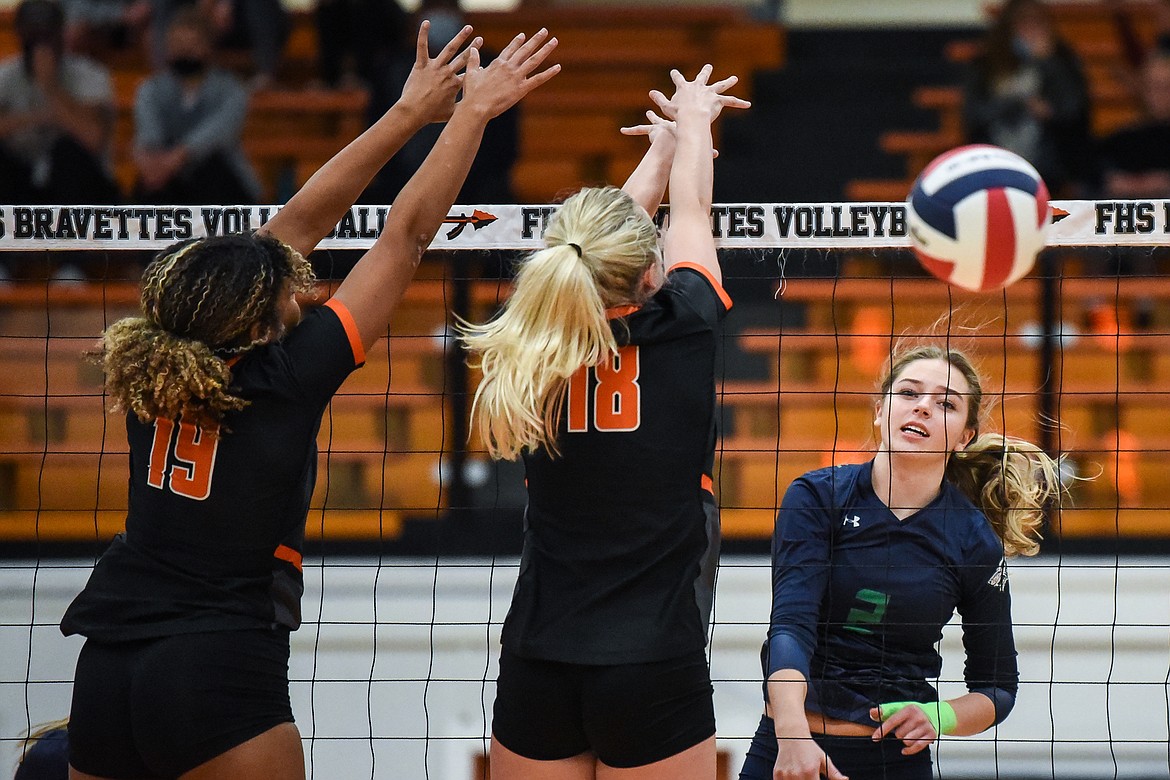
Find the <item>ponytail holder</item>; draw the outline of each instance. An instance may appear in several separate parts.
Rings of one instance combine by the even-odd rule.
[[[577,243],[568,242],[566,245],[574,249],[580,259],[584,256],[581,248]]]

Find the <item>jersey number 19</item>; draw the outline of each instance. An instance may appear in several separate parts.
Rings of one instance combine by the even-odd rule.
[[[164,418],[156,418],[147,476],[147,485],[161,490],[168,489],[177,495],[196,500],[203,500],[209,497],[218,444],[218,428],[206,429],[189,423],[179,422]],[[168,460],[171,464],[168,474]]]

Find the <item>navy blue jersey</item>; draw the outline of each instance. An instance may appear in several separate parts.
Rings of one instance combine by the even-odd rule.
[[[97,564],[87,585],[65,613],[61,631],[105,641],[139,639],[191,632],[279,626],[298,628],[303,584],[301,560],[305,523],[317,468],[316,438],[326,405],[349,373],[365,359],[352,317],[342,304],[333,300],[307,314],[282,342],[255,347],[232,365],[232,390],[250,403],[244,409],[226,414],[221,432],[166,418],[144,423],[131,413],[126,420],[130,454],[129,508],[125,533],[118,536]]]
[[[718,551],[718,518],[710,488],[716,436],[715,362],[716,330],[731,302],[716,281],[695,265],[673,267],[665,286],[641,307],[610,320],[620,347],[618,358],[608,364],[576,373],[568,386],[555,455],[542,451],[525,454],[529,502],[525,517],[525,540],[520,573],[501,640],[517,656],[584,664],[640,663],[671,658],[705,647]]]
[[[785,667],[801,671],[808,681],[807,710],[870,726],[869,708],[890,701],[937,701],[937,694],[930,681],[938,677],[943,663],[937,649],[943,627],[957,610],[961,616],[966,660],[964,676],[968,689],[986,694],[997,706],[997,721],[1007,714],[1019,683],[1002,544],[984,515],[953,485],[945,482],[938,496],[928,506],[900,521],[876,495],[871,484],[872,462],[811,471],[793,482],[783,499],[773,540],[773,604],[765,661],[765,677]]]

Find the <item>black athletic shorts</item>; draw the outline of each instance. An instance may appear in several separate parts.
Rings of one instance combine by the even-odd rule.
[[[833,762],[836,767],[851,780],[934,780],[933,765],[929,748],[911,755],[902,755],[905,743],[891,736],[877,743],[867,736],[836,736],[813,734],[813,739]],[[773,720],[764,715],[750,746],[738,780],[772,780],[779,744],[776,738]]]
[[[616,768],[640,767],[670,757],[696,745],[715,734],[715,720],[709,671],[703,651],[667,661],[609,666],[584,665],[520,658],[505,649],[501,655],[492,730],[501,745],[520,756],[537,760],[561,760],[592,751],[603,764]]]
[[[289,631],[256,629],[190,634],[121,643],[103,643],[87,640],[81,651],[76,670],[69,726],[70,764],[82,772],[107,778],[176,777],[280,724],[293,721],[288,688]]]

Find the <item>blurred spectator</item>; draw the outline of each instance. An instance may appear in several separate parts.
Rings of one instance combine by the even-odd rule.
[[[135,46],[144,41],[151,15],[151,0],[61,0],[65,12],[66,22],[65,34],[67,50],[98,57],[107,50]]]
[[[1140,85],[1143,117],[1139,122],[1114,132],[1101,141],[1098,156],[1101,172],[1101,193],[1103,197],[1121,199],[1170,198],[1170,53],[1157,55],[1147,60],[1142,69]]]
[[[256,176],[242,149],[242,132],[248,105],[247,91],[235,76],[212,65],[212,47],[208,28],[196,9],[188,7],[175,16],[167,33],[167,67],[140,85],[135,100],[134,156],[138,171],[137,198],[140,202],[190,204],[231,204],[259,202],[260,188]]]
[[[184,8],[193,6],[208,26],[214,46],[219,49],[246,50],[250,53],[253,73],[251,84],[253,89],[265,89],[275,84],[282,53],[291,25],[288,13],[280,0],[151,0],[153,7],[154,58],[156,66],[165,65],[167,53],[167,32],[174,16]]]
[[[1035,166],[1055,195],[1076,194],[1089,174],[1086,162],[1091,148],[1089,140],[1089,102],[1085,79],[1077,56],[1058,35],[1048,10],[1040,0],[1007,0],[983,41],[984,45],[965,90],[964,113],[968,141],[994,144],[1021,155]]]
[[[412,56],[414,41],[409,16],[395,0],[319,0],[315,10],[319,57],[319,76],[325,87],[368,87],[377,81],[379,71],[393,61]]]
[[[1126,10],[1126,3],[1121,0],[1105,0],[1111,8],[1118,39],[1127,64],[1135,74],[1140,71],[1148,56],[1156,52],[1170,55],[1170,0],[1153,0],[1153,2],[1140,2],[1141,13],[1150,13],[1154,34],[1152,48],[1146,45],[1134,24],[1134,14]]]
[[[478,153],[456,201],[457,205],[498,204],[513,203],[516,199],[511,187],[511,171],[518,154],[520,104],[503,113],[487,127]],[[364,203],[389,204],[427,156],[441,132],[441,125],[432,124],[413,136],[379,173],[360,199]],[[413,42],[405,53],[383,60],[371,84],[371,93],[367,112],[368,122],[372,123],[398,99],[414,59]],[[428,42],[430,56],[434,57],[462,28],[465,22],[456,0],[428,0],[416,12],[416,21],[431,20]],[[481,60],[484,67],[494,58],[494,53],[481,47]],[[410,28],[419,29],[416,22]]]
[[[110,146],[114,113],[112,81],[108,70],[93,61],[64,51],[64,17],[61,7],[51,0],[24,0],[16,10],[15,25],[22,52],[0,63],[0,200],[7,203],[100,204],[118,203],[121,197],[106,168],[105,158]]]
[[[1142,119],[1107,136],[1099,144],[1097,155],[1100,179],[1099,197],[1110,199],[1155,199],[1170,198],[1170,53],[1158,53],[1145,61],[1140,77],[1140,97],[1143,113]],[[1106,263],[1088,267],[1090,272],[1152,276],[1157,273],[1157,266],[1167,254],[1166,248],[1118,248],[1110,250]],[[1141,298],[1135,301],[1135,324],[1139,327],[1148,327],[1153,317],[1153,300]]]

